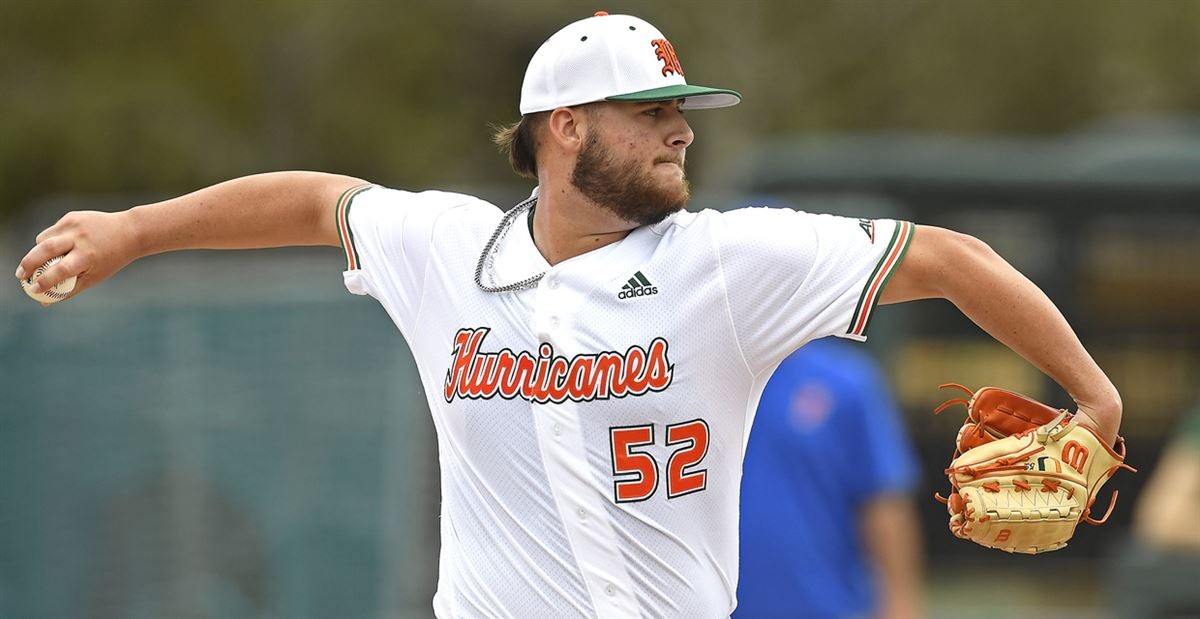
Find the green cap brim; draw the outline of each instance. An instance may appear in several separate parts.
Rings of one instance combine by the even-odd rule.
[[[607,97],[606,100],[621,101],[656,101],[680,99],[686,99],[681,108],[686,109],[710,109],[728,107],[738,104],[741,100],[741,94],[732,90],[714,88],[687,84],[670,86],[626,94]]]

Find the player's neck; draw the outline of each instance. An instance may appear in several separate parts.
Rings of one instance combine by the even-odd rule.
[[[541,186],[533,220],[533,236],[535,245],[549,264],[554,265],[571,258],[600,248],[623,239],[637,226],[588,200],[572,186]]]

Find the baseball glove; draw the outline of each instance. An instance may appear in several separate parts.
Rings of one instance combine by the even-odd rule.
[[[1067,411],[1054,409],[1020,394],[989,386],[974,392],[959,384],[946,384],[966,393],[968,397],[949,400],[934,410],[936,414],[955,404],[963,404],[969,413],[957,437],[954,458],[945,471],[953,489],[948,499],[935,494],[935,498],[947,505],[950,531],[956,536],[990,548],[1030,554],[1052,551],[1065,547],[1080,520],[1096,526],[1105,522],[1116,504],[1116,490],[1103,517],[1094,520],[1090,514],[1100,488],[1120,468],[1136,471],[1125,463],[1125,441],[1118,436],[1114,450],[1090,429],[1079,425]]]

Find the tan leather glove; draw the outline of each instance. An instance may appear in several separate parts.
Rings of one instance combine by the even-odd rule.
[[[942,385],[964,391],[970,397],[948,400],[935,410],[936,414],[955,404],[965,404],[969,414],[957,436],[955,455],[946,472],[953,490],[947,499],[934,495],[948,506],[951,533],[990,548],[1033,554],[1064,548],[1080,520],[1095,525],[1104,524],[1116,503],[1115,490],[1103,518],[1095,519],[1089,514],[1100,488],[1120,468],[1136,471],[1125,463],[1124,439],[1117,437],[1115,449],[1104,443],[1091,429],[1079,425],[1066,410],[1057,410],[1020,394],[989,386],[973,392],[958,384]]]

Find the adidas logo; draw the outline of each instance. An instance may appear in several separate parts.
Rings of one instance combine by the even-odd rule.
[[[628,299],[638,297],[653,295],[658,293],[658,288],[652,285],[642,272],[638,271],[631,277],[618,294],[618,299]]]

